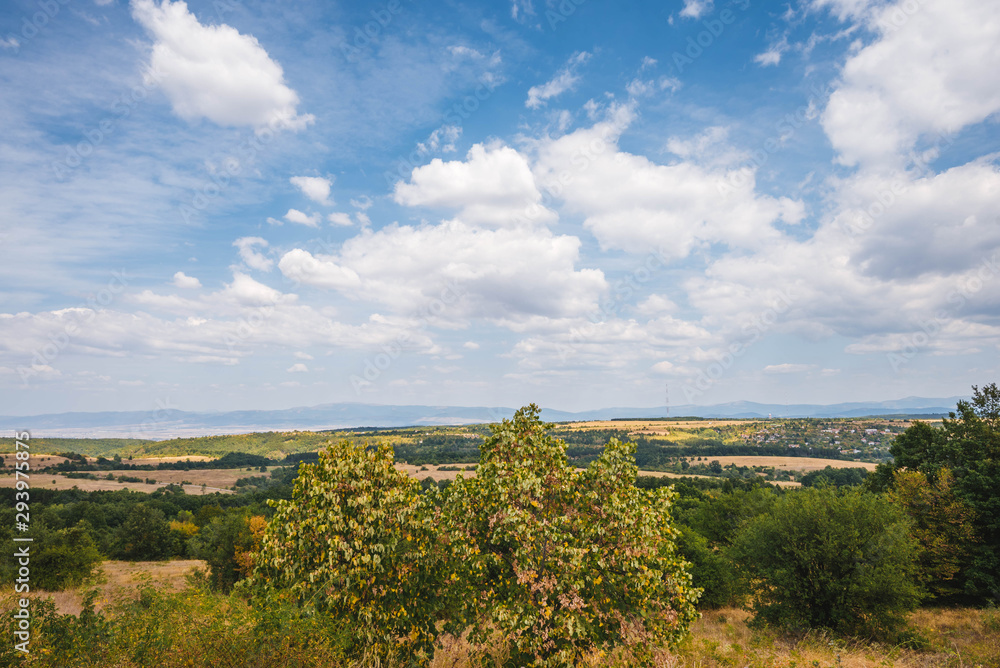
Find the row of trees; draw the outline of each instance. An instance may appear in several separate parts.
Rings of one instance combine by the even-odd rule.
[[[150,495],[125,490],[93,492],[40,489],[31,490],[32,584],[34,588],[54,591],[78,585],[87,578],[104,559],[143,561],[193,557],[207,560],[212,568],[214,583],[225,590],[240,576],[233,561],[237,546],[245,543],[249,532],[249,518],[274,513],[265,503],[268,498],[287,498],[291,496],[291,482],[295,469],[276,469],[264,489],[254,488],[244,494],[188,496],[179,485],[168,486]],[[0,549],[9,554],[14,552],[14,489],[4,488],[0,493],[8,502],[0,505]],[[0,582],[11,583],[16,576],[16,560],[0,559]]]
[[[918,422],[899,436],[892,446],[893,462],[882,465],[870,476],[853,475],[857,469],[816,471],[802,480],[814,489],[776,495],[772,489],[738,490],[727,494],[683,495],[673,511],[682,528],[681,551],[690,560],[695,583],[705,588],[701,606],[745,605],[756,610],[763,619],[786,626],[824,626],[860,635],[885,635],[918,599],[938,605],[999,603],[1000,545],[997,524],[1000,478],[997,474],[997,410],[1000,394],[994,384],[980,390],[974,387],[972,401],[962,402],[940,429]],[[887,559],[892,569],[881,571],[871,555],[872,549]],[[831,600],[842,600],[841,610],[833,610]],[[823,596],[825,590],[841,598]]]

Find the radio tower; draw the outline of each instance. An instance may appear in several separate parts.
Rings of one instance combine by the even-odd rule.
[[[665,417],[670,417],[670,412],[669,389],[669,384],[665,384],[665,400],[666,412]]]

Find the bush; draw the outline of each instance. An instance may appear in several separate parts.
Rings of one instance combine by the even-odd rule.
[[[211,522],[199,531],[194,524],[178,524],[177,529],[192,536],[189,542],[189,551],[195,558],[205,560],[210,568],[210,582],[213,587],[224,592],[230,591],[235,583],[249,574],[252,568],[244,556],[255,550],[264,526],[264,518],[259,516],[248,516],[238,511],[214,517]]]
[[[101,563],[102,559],[84,521],[76,526],[43,534],[40,541],[35,542],[32,548],[31,561],[31,585],[44,590],[55,591],[79,585],[88,577],[93,574],[95,568]]]
[[[693,585],[702,588],[703,592],[697,603],[699,609],[713,609],[738,604],[742,591],[735,567],[722,551],[712,549],[707,539],[688,527],[681,527],[678,543],[678,552],[691,564],[690,568]]]
[[[839,494],[826,486],[789,493],[777,502],[772,513],[754,518],[741,530],[732,547],[733,560],[742,567],[754,598],[749,606],[758,620],[789,628],[828,628],[846,634],[885,637],[901,627],[905,613],[915,608],[921,596],[915,581],[916,544],[909,533],[910,524],[898,507],[883,497],[853,489]]]
[[[650,659],[652,648],[679,641],[695,617],[694,603],[698,595],[682,558],[676,552],[677,531],[671,526],[669,510],[674,493],[668,487],[650,491],[637,488],[633,444],[611,440],[598,459],[580,473],[568,461],[565,444],[546,434],[551,427],[538,420],[539,407],[530,405],[493,428],[493,436],[481,445],[482,458],[474,478],[459,477],[444,493],[443,511],[450,534],[456,572],[451,577],[464,592],[465,614],[472,622],[471,641],[484,644],[498,631],[508,647],[506,666],[571,665],[590,651],[625,644],[638,660]]]
[[[127,560],[155,560],[168,558],[172,554],[174,546],[169,527],[163,512],[144,503],[140,503],[132,507],[125,521],[118,530],[116,536],[116,557]]]

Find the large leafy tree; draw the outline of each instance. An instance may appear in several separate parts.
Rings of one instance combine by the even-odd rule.
[[[914,520],[910,531],[921,547],[918,559],[918,580],[936,598],[948,597],[960,593],[955,577],[963,567],[968,566],[975,533],[970,521],[974,514],[970,506],[956,496],[953,486],[954,477],[948,468],[939,469],[936,482],[932,482],[919,470],[897,470],[891,497]]]
[[[291,500],[271,502],[278,509],[264,531],[256,558],[257,568],[248,588],[261,588],[269,595],[280,589],[291,593],[297,603],[328,615],[341,625],[351,655],[375,654],[386,657],[399,653],[418,663],[426,662],[432,654],[437,633],[436,622],[449,602],[444,595],[443,553],[436,541],[434,506],[421,501],[419,484],[394,468],[391,445],[374,449],[344,441],[324,450],[315,464],[301,464]]]
[[[898,507],[883,496],[852,489],[840,492],[828,487],[814,487],[788,494],[779,500],[771,513],[758,516],[745,525],[731,546],[731,553],[744,572],[753,594],[748,605],[758,620],[788,628],[829,628],[842,633],[879,637],[889,634],[902,624],[906,612],[916,607],[921,595],[915,579],[916,545],[909,531],[909,522]]]
[[[133,506],[125,520],[118,530],[116,536],[117,547],[115,557],[131,560],[157,560],[169,557],[176,547],[170,535],[170,529],[163,512],[144,503]]]
[[[959,401],[956,410],[943,420],[941,429],[936,429],[925,423],[916,423],[895,439],[890,449],[894,462],[880,466],[869,486],[874,489],[890,488],[895,484],[894,471],[911,470],[923,473],[931,485],[936,484],[945,469],[954,475],[954,484],[950,485],[956,497],[973,510],[971,520],[974,538],[969,565],[955,577],[965,594],[980,600],[1000,601],[1000,475],[1000,390],[994,382],[981,388],[974,386],[971,401]]]
[[[626,644],[638,661],[648,659],[654,647],[679,641],[696,615],[694,606],[698,593],[675,546],[678,533],[671,525],[669,510],[674,493],[667,488],[646,492],[635,487],[634,445],[611,439],[601,456],[582,472],[568,463],[565,444],[546,433],[551,426],[540,422],[538,406],[531,404],[497,426],[481,448],[481,461],[474,478],[460,478],[445,491],[444,508],[457,570],[452,578],[464,587],[474,642],[487,642],[496,632],[507,645],[507,666],[573,665],[581,656],[596,649]]]

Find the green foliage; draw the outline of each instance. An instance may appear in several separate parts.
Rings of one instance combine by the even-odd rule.
[[[78,585],[93,574],[96,567],[101,563],[102,559],[84,521],[76,526],[51,532],[44,541],[34,546],[32,558],[32,584],[41,589],[52,591],[60,590]]]
[[[84,520],[73,526],[58,528],[50,527],[50,519],[42,512],[32,523],[32,543],[14,543],[10,535],[0,543],[0,548],[7,555],[13,555],[15,550],[26,546],[30,547],[31,588],[49,591],[58,591],[79,585],[94,573],[95,568],[101,563],[102,557],[91,535],[91,526]],[[8,556],[0,565],[3,583],[14,583],[19,561],[12,556]]]
[[[685,504],[686,508],[677,513],[678,521],[692,528],[707,539],[712,546],[725,546],[730,544],[742,526],[751,519],[772,511],[778,498],[771,490],[759,487],[748,490],[736,490],[726,493],[709,493],[694,504]]]
[[[826,486],[787,494],[777,502],[772,512],[755,518],[742,529],[732,545],[732,556],[746,575],[753,597],[749,605],[758,620],[788,628],[828,628],[847,634],[886,636],[901,627],[905,614],[916,606],[921,596],[915,580],[916,545],[909,533],[909,523],[898,507],[882,497],[854,489],[836,491]]]
[[[171,540],[169,526],[162,511],[143,503],[133,506],[126,519],[117,532],[117,541],[115,556],[122,559],[140,561],[163,559],[169,557],[176,548]]]
[[[699,593],[691,584],[687,566],[674,547],[678,532],[671,526],[669,511],[673,494],[668,488],[651,491],[637,489],[633,444],[612,440],[585,472],[578,472],[568,461],[565,444],[548,435],[533,404],[493,428],[493,434],[481,447],[482,456],[475,479],[458,478],[444,493],[443,509],[454,555],[453,576],[472,625],[471,640],[482,644],[498,631],[509,649],[505,665],[570,665],[592,649],[627,645],[639,659],[649,659],[651,648],[679,641],[696,615],[693,605]]]
[[[417,465],[430,465],[461,463],[478,463],[480,456],[479,446],[483,440],[481,436],[475,435],[468,436],[457,434],[433,434],[424,436],[418,436],[414,442],[406,443],[398,443],[393,445],[395,460]]]
[[[966,595],[982,601],[1000,602],[1000,496],[997,492],[1000,487],[1000,390],[994,382],[981,389],[974,385],[972,401],[958,401],[957,410],[944,419],[940,430],[923,423],[916,423],[896,438],[890,450],[894,458],[893,466],[877,471],[877,481],[871,486],[890,488],[894,483],[891,472],[902,469],[917,471],[925,475],[930,484],[935,484],[944,469],[954,474],[953,493],[973,510],[971,521],[974,537],[969,564],[957,574],[957,584]]]
[[[340,648],[342,630],[330,624],[327,618],[305,615],[301,610],[278,598],[254,609],[239,598],[214,594],[200,589],[190,589],[180,594],[164,594],[147,585],[141,585],[138,600],[119,603],[107,612],[95,609],[96,591],[86,594],[83,611],[78,615],[58,614],[51,599],[31,601],[31,653],[26,655],[13,649],[13,640],[0,644],[0,666],[22,666],[26,668],[194,668],[244,667],[261,668],[304,668],[346,666],[351,665]],[[12,616],[7,613],[6,637],[13,639]]]
[[[804,475],[800,481],[803,486],[809,487],[821,484],[825,484],[837,487],[860,485],[866,480],[868,473],[865,469],[856,467],[848,468],[834,468],[827,465],[824,469],[812,471]]]
[[[241,562],[241,556],[254,550],[255,538],[250,517],[240,512],[230,512],[215,516],[190,539],[189,552],[194,558],[206,560],[210,569],[210,582],[212,587],[224,592],[230,591],[235,583],[247,574],[247,565]]]
[[[289,590],[300,604],[318,610],[339,621],[352,635],[353,644],[349,651],[356,656],[368,650],[387,655],[400,651],[425,660],[430,657],[437,634],[435,623],[448,602],[441,594],[443,553],[437,541],[433,505],[422,501],[419,484],[394,468],[391,446],[385,445],[374,451],[344,440],[321,453],[317,464],[302,464],[291,501],[277,501],[275,516],[267,526],[257,558],[257,569],[248,587],[267,593],[276,590]]]
[[[961,569],[968,566],[974,534],[970,521],[973,515],[971,507],[956,496],[953,486],[954,477],[948,468],[938,470],[937,482],[930,482],[925,474],[919,471],[895,471],[895,482],[891,497],[913,520],[911,533],[920,546],[918,562],[918,580],[937,598],[959,594],[960,590],[954,578]]]
[[[691,563],[690,570],[693,583],[698,587],[702,588],[703,592],[697,603],[699,609],[711,609],[738,604],[742,598],[743,590],[734,565],[721,550],[713,548],[705,537],[688,527],[681,527],[678,542],[678,553]]]

